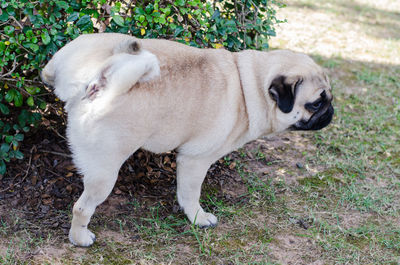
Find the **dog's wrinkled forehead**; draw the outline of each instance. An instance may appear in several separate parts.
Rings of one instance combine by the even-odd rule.
[[[306,76],[305,79],[309,80],[312,84],[314,88],[316,91],[321,89],[330,91],[331,90],[329,80],[327,76],[323,71]]]
[[[308,74],[305,74],[297,78],[301,78],[302,82],[301,86],[299,88],[302,92],[295,95],[308,100],[312,100],[318,98],[322,92],[325,92],[326,96],[328,100],[331,100],[332,98],[331,88],[328,76],[320,69],[320,71],[316,71]]]

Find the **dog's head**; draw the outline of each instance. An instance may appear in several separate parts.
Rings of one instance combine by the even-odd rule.
[[[280,129],[303,130],[318,130],[327,126],[331,121],[333,116],[334,110],[332,106],[332,100],[333,98],[328,78],[321,68],[309,57],[303,54],[284,51],[276,51],[274,55],[278,55],[280,61],[278,69],[269,79],[267,83],[267,95],[275,104],[275,116],[278,122]]]

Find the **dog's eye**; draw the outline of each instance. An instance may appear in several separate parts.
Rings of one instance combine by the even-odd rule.
[[[321,99],[319,100],[318,100],[312,103],[309,103],[305,104],[305,108],[310,111],[313,112],[314,112],[318,111],[321,107],[323,103]]]
[[[319,109],[321,107],[322,103],[320,100],[319,102],[313,103],[312,106],[314,109]]]

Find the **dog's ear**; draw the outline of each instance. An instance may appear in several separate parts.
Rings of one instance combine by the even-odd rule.
[[[286,76],[280,75],[273,79],[269,88],[269,93],[271,97],[277,104],[280,110],[285,113],[290,113],[292,110],[294,105],[296,90],[299,84],[301,83],[301,78],[293,84],[289,83]]]

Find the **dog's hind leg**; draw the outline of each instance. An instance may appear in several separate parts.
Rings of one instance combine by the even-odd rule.
[[[113,154],[113,157],[107,157],[107,152],[104,153],[99,151],[95,154],[90,154],[90,160],[84,164],[84,168],[80,165],[84,174],[84,191],[73,207],[73,215],[71,227],[69,234],[69,238],[72,244],[79,246],[87,247],[93,244],[96,236],[86,228],[97,206],[107,199],[113,188],[118,176],[119,169],[122,164],[129,155],[123,157],[118,155],[114,152],[108,152]],[[102,153],[101,156],[97,154]]]
[[[177,161],[177,197],[179,204],[191,222],[201,227],[206,227],[215,226],[217,223],[217,218],[212,214],[204,211],[199,202],[201,191],[201,187],[204,179],[209,168],[214,161],[210,159],[202,159],[194,158],[180,154],[178,154]]]

